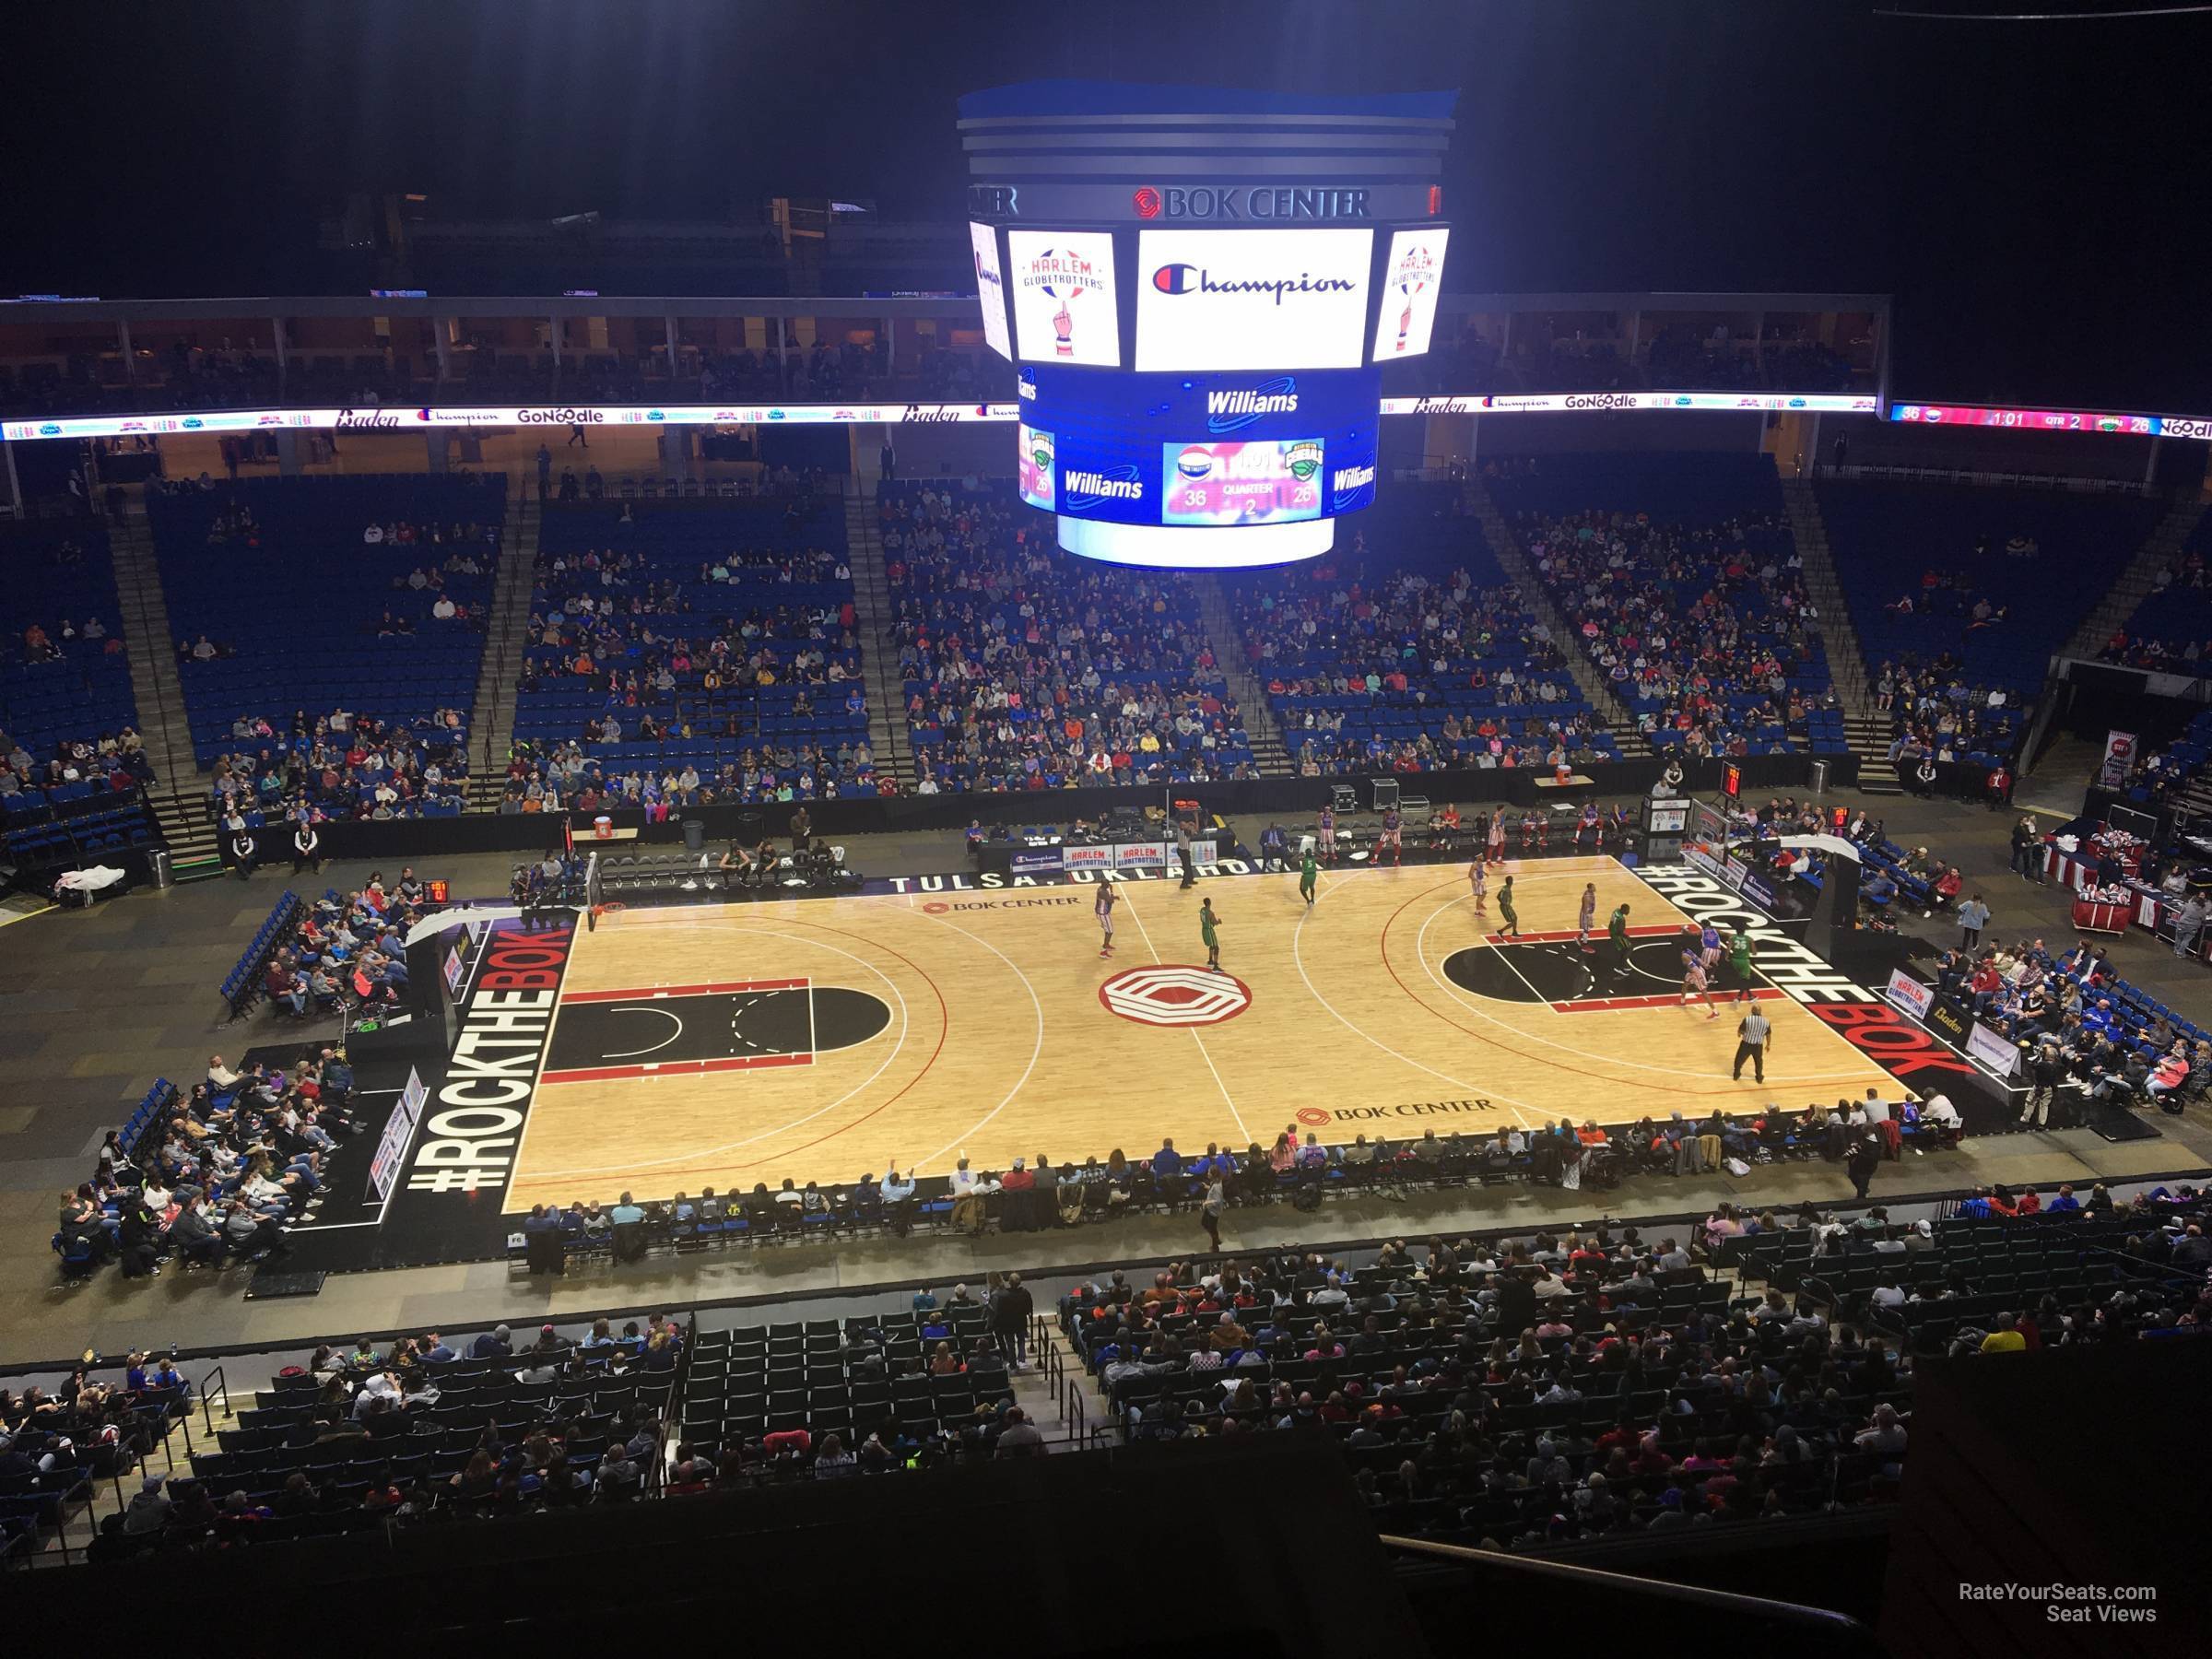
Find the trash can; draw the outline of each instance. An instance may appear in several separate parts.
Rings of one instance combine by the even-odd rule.
[[[705,824],[703,820],[696,818],[686,818],[682,822],[683,842],[688,852],[696,853],[703,851]]]
[[[1809,790],[1817,797],[1824,794],[1828,786],[1830,771],[1830,762],[1824,759],[1814,759],[1809,767]]]
[[[174,880],[171,853],[165,848],[153,848],[148,851],[149,873],[151,884],[156,888],[165,889],[173,886]]]

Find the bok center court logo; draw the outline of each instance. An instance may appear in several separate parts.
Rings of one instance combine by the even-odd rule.
[[[1252,1005],[1252,994],[1247,984],[1232,976],[1194,965],[1164,964],[1127,969],[1110,977],[1100,986],[1100,1001],[1109,1011],[1135,1023],[1171,1028],[1216,1025],[1238,1016]]]

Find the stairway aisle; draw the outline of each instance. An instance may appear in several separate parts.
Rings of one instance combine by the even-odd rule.
[[[2206,505],[2200,495],[2178,493],[2168,510],[2118,576],[2104,600],[2078,627],[2065,647],[2064,654],[2096,659],[2113,632],[2125,623],[2151,591],[2158,571],[2175,559],[2205,513]]]
[[[1874,708],[1867,663],[1853,625],[1811,481],[1804,477],[1784,477],[1780,481],[1794,542],[1804,563],[1803,579],[1817,612],[1827,658],[1843,712],[1846,740],[1860,763],[1860,788],[1872,794],[1903,794],[1887,758],[1892,735],[1890,717]]]
[[[180,880],[220,873],[218,840],[195,754],[175,654],[175,640],[169,618],[143,489],[127,490],[122,522],[111,527],[111,546],[122,612],[121,626],[138,716],[138,728],[157,780],[146,794]]]
[[[1535,573],[1516,536],[1479,478],[1467,480],[1465,498],[1483,527],[1486,539],[1507,577],[1519,588],[1524,604],[1550,633],[1573,680],[1600,720],[1613,732],[1624,759],[1645,757],[1652,753],[1634,715],[1582,650],[1566,618]]]
[[[854,490],[845,497],[848,567],[851,571],[869,715],[869,740],[879,771],[888,771],[903,794],[912,792],[917,781],[905,720],[902,684],[891,627],[893,613],[873,492],[864,481],[856,480]]]
[[[1257,768],[1264,777],[1293,776],[1295,765],[1262,683],[1250,672],[1241,633],[1217,575],[1196,574],[1191,579],[1200,601],[1201,616],[1215,659],[1243,719]]]
[[[504,792],[505,770],[513,735],[518,681],[528,645],[528,622],[543,524],[544,504],[532,489],[521,495],[519,509],[509,515],[500,547],[477,686],[475,691],[468,728],[472,748],[466,811],[496,814]]]

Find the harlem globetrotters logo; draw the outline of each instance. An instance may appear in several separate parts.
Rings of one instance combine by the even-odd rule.
[[[1285,453],[1285,463],[1294,478],[1303,483],[1314,477],[1323,465],[1323,446],[1310,440],[1292,443]]]
[[[1436,262],[1426,246],[1415,243],[1403,248],[1387,278],[1387,283],[1404,295],[1406,302],[1399,320],[1394,350],[1398,353],[1406,350],[1415,311],[1415,297],[1436,279]]]
[[[1017,278],[1020,288],[1041,293],[1060,302],[1052,318],[1056,356],[1074,356],[1074,334],[1077,318],[1071,306],[1086,293],[1105,290],[1106,283],[1091,259],[1063,249],[1046,249],[1030,259]]]

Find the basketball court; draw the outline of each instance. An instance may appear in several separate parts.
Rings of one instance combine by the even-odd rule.
[[[1510,862],[1492,873],[1488,917],[1476,915],[1461,865],[1326,871],[1311,909],[1289,875],[1208,880],[1189,892],[1159,880],[1118,883],[1115,955],[1101,959],[1091,884],[611,912],[573,936],[501,1207],[769,1185],[849,1182],[888,1168],[942,1176],[964,1155],[976,1169],[1004,1170],[1014,1158],[1148,1157],[1167,1135],[1182,1150],[1269,1143],[1288,1126],[1331,1142],[1594,1117],[1606,1124],[1841,1097],[1897,1084],[1839,1025],[1758,974],[1759,1006],[1775,1025],[1765,1087],[1729,1079],[1740,1006],[1681,1007],[1679,937],[1690,913],[1609,856]],[[1615,906],[1630,902],[1634,940],[1627,973],[1602,971],[1573,933],[1584,883],[1596,886],[1595,947]],[[1208,972],[1196,918],[1202,897],[1218,912],[1222,972]],[[1797,980],[1821,964],[1798,942],[1761,938],[1755,962],[1782,948]],[[1501,939],[1498,887],[1510,873],[1524,936]]]

